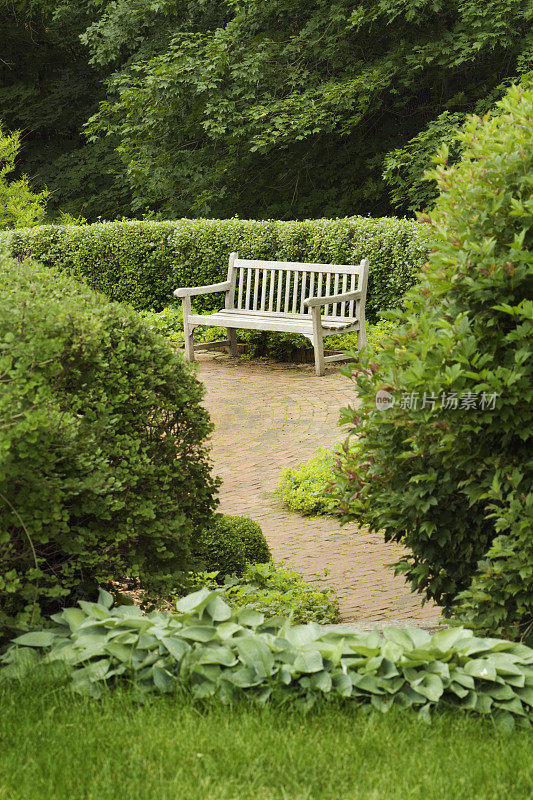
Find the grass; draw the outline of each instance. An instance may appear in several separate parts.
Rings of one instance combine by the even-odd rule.
[[[66,688],[45,683],[28,682],[21,684],[0,684],[0,800],[206,800],[417,800],[529,800],[533,795],[533,736],[526,729],[505,735],[495,730],[490,722],[458,714],[438,715],[429,726],[412,713],[393,710],[386,715],[364,713],[351,705],[339,706],[328,705],[304,714],[293,708],[224,707],[218,703],[196,703],[181,696],[159,697],[144,705],[137,705],[126,688],[109,692],[99,701],[72,695]]]

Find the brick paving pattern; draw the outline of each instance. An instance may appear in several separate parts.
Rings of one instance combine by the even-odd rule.
[[[320,446],[330,446],[344,437],[338,424],[339,408],[354,402],[352,383],[333,366],[328,367],[325,377],[316,378],[313,365],[291,365],[268,362],[242,362],[221,353],[201,353],[198,357],[200,378],[207,388],[205,404],[215,425],[212,446],[213,470],[223,481],[220,490],[220,512],[231,514],[249,515],[260,524],[276,560],[286,559],[310,579],[326,567],[331,571],[326,581],[336,589],[340,603],[342,621],[362,623],[362,627],[392,623],[436,626],[440,617],[437,607],[428,604],[422,606],[420,599],[411,593],[401,577],[396,577],[387,565],[396,560],[402,549],[397,545],[385,544],[381,536],[369,533],[353,524],[341,527],[335,519],[320,517],[305,518],[286,509],[274,493],[284,467],[307,461]]]

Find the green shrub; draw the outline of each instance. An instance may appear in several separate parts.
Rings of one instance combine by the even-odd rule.
[[[499,104],[497,115],[470,119],[460,135],[463,156],[455,166],[447,168],[445,147],[433,176],[442,192],[428,220],[432,227],[431,254],[421,285],[407,293],[404,314],[390,312],[398,327],[388,346],[351,368],[362,406],[345,410],[342,421],[350,423],[356,435],[339,477],[340,509],[346,519],[356,517],[389,540],[402,541],[408,554],[398,564],[415,589],[442,604],[449,615],[461,591],[460,607],[472,624],[520,638],[531,624],[533,604],[533,573],[531,567],[531,531],[533,527],[533,497],[532,422],[533,378],[530,354],[533,330],[532,275],[533,225],[533,90],[513,87]],[[388,392],[394,406],[376,408],[377,392]]]
[[[0,122],[0,230],[24,226],[35,226],[41,223],[46,213],[46,202],[49,194],[46,190],[39,193],[33,192],[25,175],[15,180],[7,178],[16,168],[16,161],[20,146],[20,132],[7,133]]]
[[[182,572],[190,569],[190,541],[213,513],[216,482],[210,477],[207,440],[213,426],[200,403],[204,390],[190,366],[144,324],[134,310],[111,303],[70,276],[27,261],[2,260],[0,276],[0,554],[0,627],[26,624],[109,581],[129,578],[141,584],[151,595],[171,590]]]
[[[241,257],[328,263],[358,263],[365,256],[371,264],[368,288],[367,318],[374,321],[379,310],[396,306],[409,287],[426,255],[425,228],[413,221],[390,218],[376,219],[355,217],[335,220],[310,220],[302,222],[260,221],[234,219],[220,220],[181,220],[173,222],[112,222],[81,226],[43,226],[3,234],[13,256],[19,257],[31,255],[40,261],[84,278],[91,287],[102,291],[112,300],[128,302],[139,310],[161,310],[173,300],[172,292],[178,286],[202,285],[226,280],[229,253],[237,250]],[[197,309],[208,310],[220,307],[220,295],[208,295],[196,300]]]
[[[234,574],[238,576],[243,574],[247,561],[265,562],[269,560],[271,556],[267,543],[258,524],[248,517],[216,514],[199,534],[195,544],[195,555],[200,565],[207,571],[216,570],[221,579],[225,576]]]
[[[164,336],[170,343],[176,345],[184,342],[183,324],[183,314],[180,306],[173,305],[166,307],[159,312],[153,311],[141,311],[140,316],[150,328],[160,335]]]
[[[339,605],[334,590],[328,587],[318,587],[307,582],[302,575],[285,563],[249,563],[241,580],[227,580],[223,597],[232,608],[241,608],[250,607],[268,616],[283,615],[291,618],[294,623],[316,622],[322,624],[339,622]]]
[[[241,577],[226,577],[221,596],[232,608],[240,608],[249,607],[270,617],[277,615],[290,616],[294,623],[316,622],[321,624],[338,622],[339,616],[339,604],[334,590],[329,587],[319,587],[306,581],[303,576],[286,563],[276,563],[270,561],[263,563],[248,563]],[[216,581],[218,572],[193,573],[190,582],[190,590],[204,588],[214,589],[219,587]]]
[[[334,467],[336,452],[323,448],[319,448],[315,455],[304,464],[297,464],[293,467],[285,468],[277,491],[285,503],[290,509],[303,515],[316,515],[334,513],[335,509],[335,501],[329,489],[332,485],[334,480]]]
[[[247,562],[253,562],[258,564],[262,564],[270,561],[271,557],[271,553],[266,540],[259,524],[250,518],[245,516],[231,516],[232,524],[242,541]]]
[[[22,679],[37,665],[70,675],[73,690],[98,698],[106,684],[112,686],[126,680],[139,692],[171,692],[183,684],[197,699],[217,696],[228,703],[247,695],[261,704],[271,699],[309,707],[319,698],[365,703],[385,713],[393,706],[417,709],[426,720],[434,708],[453,708],[490,716],[506,730],[516,724],[529,728],[533,720],[533,650],[524,645],[496,639],[476,638],[470,630],[447,629],[432,635],[415,628],[385,628],[382,637],[377,630],[362,633],[327,629],[313,623],[293,626],[282,615],[269,619],[251,607],[232,609],[220,596],[222,590],[203,589],[177,601],[177,614],[153,612],[145,616],[134,606],[112,607],[113,597],[102,590],[98,603],[80,602],[80,608],[70,608],[53,617],[54,627],[23,634],[1,659],[0,680]]]

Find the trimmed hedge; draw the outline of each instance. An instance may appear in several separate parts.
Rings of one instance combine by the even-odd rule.
[[[2,235],[14,257],[33,256],[43,264],[54,266],[84,278],[91,287],[103,291],[109,299],[128,303],[138,310],[160,310],[174,301],[172,293],[177,286],[203,285],[226,279],[229,253],[237,250],[241,257],[328,263],[358,263],[366,256],[371,264],[367,305],[367,319],[376,320],[378,311],[396,306],[407,289],[413,285],[421,264],[426,260],[425,227],[414,221],[391,218],[377,219],[354,217],[334,220],[276,221],[186,219],[166,222],[134,221],[101,223],[85,226],[45,226],[15,230]],[[198,309],[209,310],[220,304],[220,295],[209,295],[197,302]]]
[[[198,533],[213,515],[217,482],[210,475],[207,439],[213,428],[201,403],[204,389],[191,366],[161,337],[152,332],[133,309],[107,301],[75,279],[26,260],[22,264],[10,259],[0,259],[0,639],[3,628],[37,623],[41,617],[111,581],[130,577],[153,596],[172,589],[192,564],[190,550]]]

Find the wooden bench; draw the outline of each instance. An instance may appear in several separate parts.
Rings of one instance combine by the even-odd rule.
[[[207,286],[182,288],[175,289],[174,296],[182,298],[186,358],[193,362],[195,350],[208,349],[214,345],[227,345],[231,354],[237,355],[236,329],[246,329],[298,333],[310,339],[314,347],[316,374],[321,377],[325,371],[325,363],[346,359],[344,354],[324,356],[324,337],[336,334],[357,331],[358,350],[366,343],[365,306],[369,262],[365,258],[359,266],[297,263],[238,259],[238,253],[231,253],[229,260],[227,281]],[[196,314],[191,312],[191,297],[216,292],[225,292],[224,309],[216,313]],[[227,340],[194,345],[193,332],[196,326],[218,326],[227,328]]]

